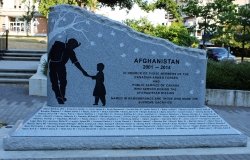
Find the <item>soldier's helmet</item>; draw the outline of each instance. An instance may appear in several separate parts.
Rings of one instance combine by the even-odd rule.
[[[68,40],[67,45],[68,47],[73,49],[81,45],[81,43],[78,43],[78,41],[76,39],[72,38]]]

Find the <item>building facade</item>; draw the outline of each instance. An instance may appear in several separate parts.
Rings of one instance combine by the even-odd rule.
[[[33,4],[33,0],[27,0],[26,2],[22,3],[23,0],[2,0],[1,4],[0,5],[0,32],[4,32],[5,30],[9,30],[9,34],[14,35],[35,35],[46,36],[47,34],[47,19],[40,14],[39,15],[38,8],[38,3]],[[22,18],[30,9],[31,12],[34,5],[34,16],[29,24]]]

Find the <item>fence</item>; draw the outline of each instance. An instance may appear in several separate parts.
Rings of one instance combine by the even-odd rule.
[[[3,32],[3,33],[0,37],[0,59],[2,57],[4,52],[7,50],[8,50],[8,36],[9,30],[5,30],[5,32]]]

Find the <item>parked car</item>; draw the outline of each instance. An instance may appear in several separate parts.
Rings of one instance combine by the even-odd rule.
[[[208,47],[206,48],[207,52],[207,57],[210,59],[217,61],[231,61],[236,62],[236,57],[227,51],[225,48],[221,47]]]

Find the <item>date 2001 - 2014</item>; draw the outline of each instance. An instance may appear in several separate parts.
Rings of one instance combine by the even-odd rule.
[[[152,65],[143,65],[143,69],[159,69],[163,70],[167,69],[171,69],[171,66],[165,65],[156,66]]]

